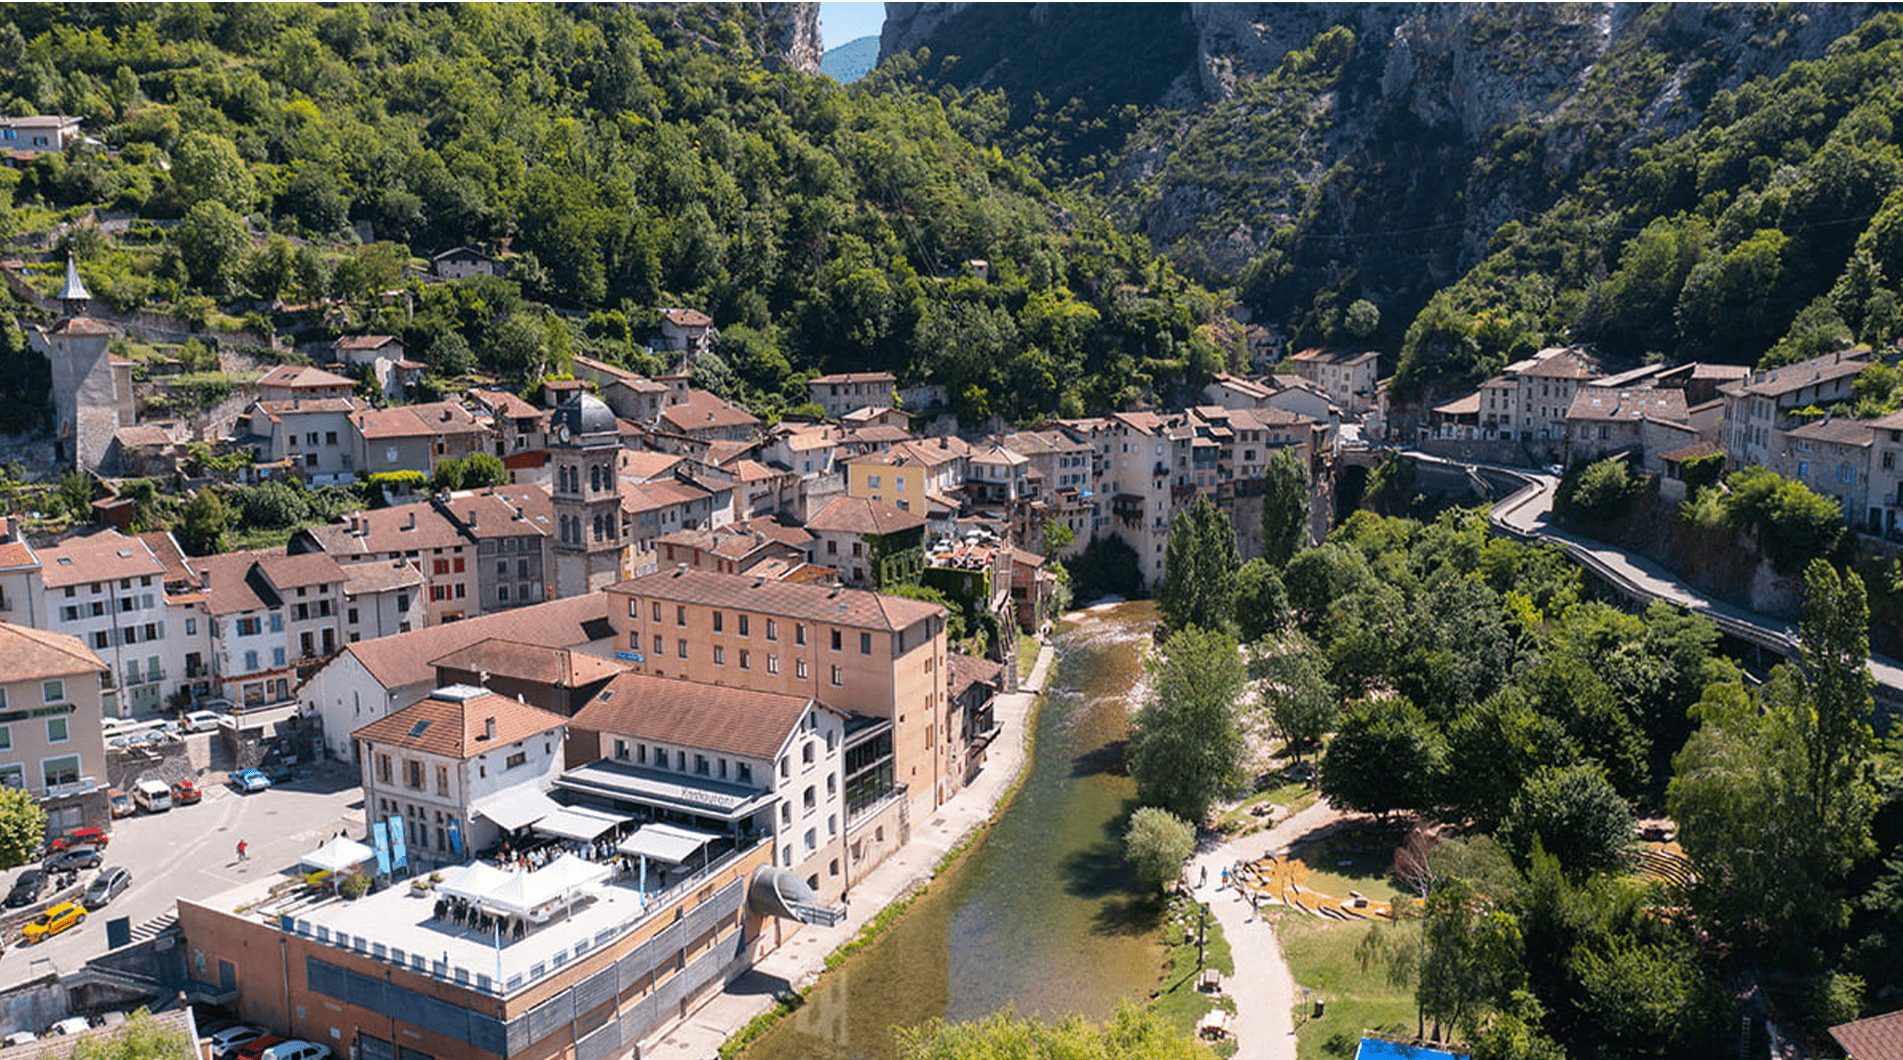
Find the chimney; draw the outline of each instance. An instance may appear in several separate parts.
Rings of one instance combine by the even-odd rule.
[[[493,716],[485,718],[485,730],[484,739],[487,741],[494,741],[496,737],[496,729],[497,719]]]
[[[478,511],[473,507],[468,513],[468,524],[471,530],[477,529],[478,525]]]
[[[404,529],[412,531],[416,529],[416,514],[412,510],[408,515],[407,523]]]
[[[449,408],[446,407],[441,410],[440,417],[441,421],[446,423],[451,420],[452,414]]]

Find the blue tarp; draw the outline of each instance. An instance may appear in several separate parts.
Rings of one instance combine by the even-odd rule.
[[[1439,1049],[1401,1044],[1370,1038],[1362,1038],[1359,1043],[1355,1060],[1465,1060],[1466,1054]]]

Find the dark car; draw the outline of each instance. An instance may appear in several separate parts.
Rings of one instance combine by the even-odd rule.
[[[122,867],[112,867],[101,871],[85,892],[82,900],[87,909],[94,909],[104,906],[126,889],[129,885],[131,877],[129,871]]]
[[[285,759],[272,757],[261,762],[258,768],[268,778],[275,783],[282,783],[291,781],[294,776],[291,765]]]
[[[85,845],[72,847],[61,852],[47,862],[47,871],[55,873],[97,868],[103,860],[102,850],[93,846]]]
[[[6,908],[17,908],[31,905],[39,900],[46,884],[46,874],[41,869],[28,868],[16,880],[4,903]]]

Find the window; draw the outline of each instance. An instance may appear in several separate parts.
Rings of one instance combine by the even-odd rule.
[[[658,633],[653,636],[653,654],[657,656],[664,655],[664,642],[663,637]]]
[[[253,650],[249,650],[244,653],[245,668],[247,672],[252,672],[259,669],[258,661],[259,657],[257,651]]]
[[[52,743],[65,742],[68,738],[68,719],[64,717],[48,718],[46,722],[47,732],[47,742]]]
[[[185,621],[185,633],[189,636],[196,636],[196,618],[187,618]]]
[[[8,750],[12,748],[9,726],[0,726],[0,750]]]
[[[677,654],[679,658],[684,659],[688,658],[688,645],[686,640],[682,639],[677,641]]]
[[[512,770],[526,764],[526,752],[517,752],[508,756],[505,761],[505,769]]]
[[[103,650],[109,647],[109,635],[107,631],[102,630],[94,632],[94,646],[96,650]]]
[[[749,783],[752,781],[752,774],[751,765],[746,762],[737,762],[737,778],[740,782]]]
[[[769,654],[766,661],[766,670],[768,674],[776,675],[780,672],[777,655]]]
[[[24,789],[24,767],[16,764],[3,767],[0,767],[0,785],[15,789]]]
[[[862,632],[860,635],[860,652],[864,655],[870,655],[872,651],[872,635],[868,632]]]
[[[273,666],[282,668],[286,665],[286,649],[282,647],[273,648]]]
[[[652,620],[657,623],[662,622],[662,608],[660,602],[654,602],[652,606]]]
[[[790,825],[791,821],[791,803],[781,803],[781,825]]]
[[[841,667],[834,664],[831,668],[831,684],[835,687],[843,687],[843,672]]]
[[[802,646],[807,643],[806,632],[806,628],[803,623],[796,623],[795,630],[795,643]]]
[[[387,784],[391,782],[391,758],[387,755],[377,755],[377,776],[380,783]]]
[[[831,632],[831,650],[837,652],[842,650],[842,631],[834,628]]]
[[[58,757],[43,761],[43,781],[47,788],[77,783],[80,777],[79,766],[80,758],[76,755]]]
[[[837,539],[828,539],[826,543],[826,550],[828,555],[837,555]]]
[[[772,641],[777,640],[777,621],[769,618],[766,622],[766,627],[765,636],[767,640]]]
[[[57,680],[43,682],[43,702],[47,704],[62,703],[65,699],[63,681]]]
[[[705,755],[695,754],[695,767],[694,772],[699,775],[705,776],[710,774],[709,761]]]
[[[717,665],[724,665],[724,647],[717,645],[712,648],[713,654],[713,662]]]
[[[718,633],[723,631],[723,613],[717,610],[712,613],[713,625],[713,631]]]
[[[446,766],[438,765],[436,769],[436,792],[440,795],[447,795],[449,791],[448,771]]]
[[[807,661],[802,658],[796,660],[796,678],[800,680],[804,680],[808,678],[809,672]]]
[[[816,809],[817,802],[816,795],[816,789],[809,785],[804,790],[802,798],[803,810],[806,812],[810,812]]]
[[[739,667],[742,669],[750,669],[750,652],[743,648],[739,653]]]
[[[803,764],[810,765],[814,763],[815,759],[815,746],[810,740],[803,743],[801,755]]]
[[[809,851],[816,849],[816,831],[813,829],[807,829],[804,836],[805,849]]]

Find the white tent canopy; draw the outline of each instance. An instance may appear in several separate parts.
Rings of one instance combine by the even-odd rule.
[[[543,792],[532,788],[515,788],[485,798],[474,803],[470,809],[506,830],[512,830],[531,824],[564,809]]]
[[[301,858],[301,865],[315,870],[333,872],[344,872],[374,857],[376,852],[368,846],[340,835]]]
[[[475,861],[438,885],[439,892],[471,901],[480,901],[496,888],[506,883],[511,878],[511,874],[482,861]]]
[[[611,873],[608,868],[571,855],[565,855],[536,872],[517,872],[477,901],[483,908],[492,912],[524,917],[540,923],[559,907],[568,905],[606,880]]]
[[[641,827],[621,841],[617,848],[620,853],[632,856],[644,856],[653,860],[674,865],[681,864],[719,836],[710,832],[662,823],[650,823]]]
[[[556,811],[535,822],[534,829],[538,833],[569,839],[585,841],[592,840],[617,826],[628,822],[632,818],[586,807],[558,807]]]

